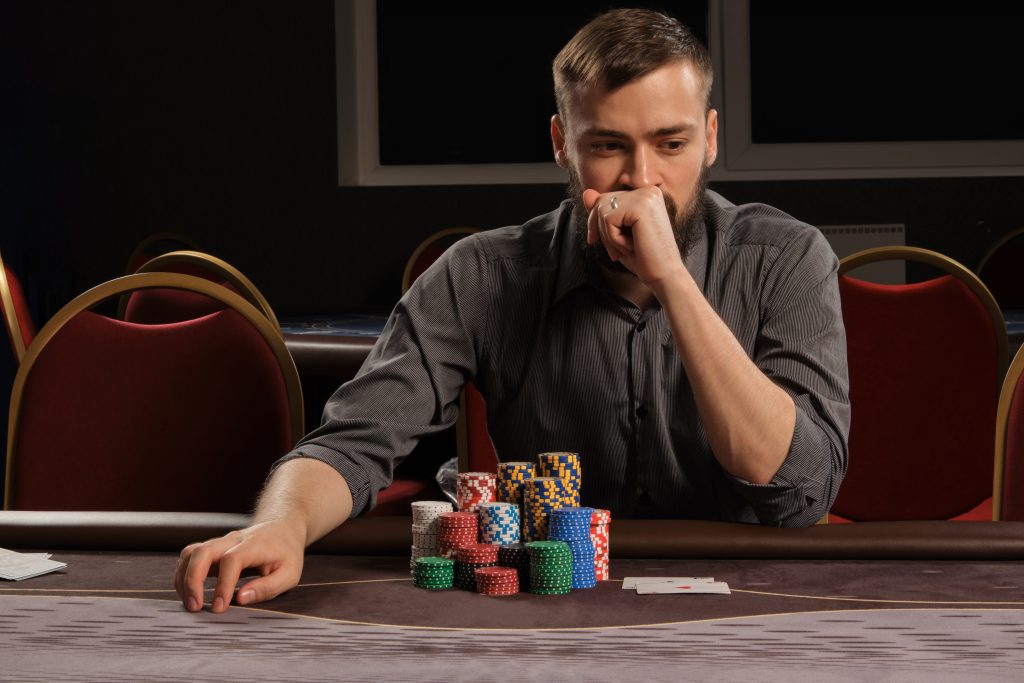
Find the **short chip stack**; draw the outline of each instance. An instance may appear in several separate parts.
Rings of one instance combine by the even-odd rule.
[[[566,543],[559,541],[537,541],[526,544],[530,557],[530,592],[545,595],[555,595],[568,594],[572,588],[572,556],[570,548]]]
[[[457,487],[457,500],[459,511],[463,512],[476,513],[480,504],[496,501],[496,475],[488,472],[466,472],[458,474]]]
[[[510,503],[500,502],[482,503],[479,508],[479,522],[480,542],[484,543],[502,545],[520,542],[520,516],[518,506]]]
[[[557,477],[535,477],[527,482],[524,500],[524,515],[523,535],[526,541],[541,541],[547,539],[548,527],[548,518],[552,510],[559,508],[564,506],[567,494],[565,481]]]
[[[462,547],[455,551],[456,555],[454,583],[455,588],[473,591],[477,591],[476,570],[485,567],[492,567],[497,566],[498,556],[498,546],[487,544],[474,543]]]
[[[519,578],[518,582],[521,589],[526,590],[530,584],[530,558],[529,553],[525,545],[521,543],[503,545],[499,547],[498,554],[498,564],[501,566],[515,569]]]
[[[550,452],[539,454],[538,458],[541,477],[557,477],[566,481],[567,493],[564,506],[576,507],[580,505],[581,498],[580,494],[582,483],[582,473],[578,454],[567,452]]]
[[[595,551],[595,574],[597,581],[609,580],[609,530],[611,519],[610,511],[602,509],[595,509],[591,518],[590,535]]]
[[[452,511],[452,503],[443,501],[416,501],[411,504],[412,512],[412,534],[413,542],[411,555],[410,568],[415,569],[415,561],[419,558],[439,555],[438,540],[439,536],[438,521],[439,515]]]
[[[552,511],[550,518],[548,539],[552,541],[563,541],[570,547],[572,562],[572,579],[571,584],[572,589],[592,588],[596,585],[595,566],[595,551],[590,537],[591,521],[594,509],[585,507],[565,507]]]
[[[478,537],[478,532],[477,528],[478,518],[476,514],[463,512],[447,512],[438,516],[438,555],[449,558],[455,550],[464,546],[477,543]]]
[[[504,462],[497,465],[497,501],[521,505],[524,501],[524,495],[526,482],[535,476],[535,464],[530,462]]]
[[[416,587],[434,590],[449,589],[453,587],[454,579],[454,568],[455,562],[451,559],[439,557],[423,557],[416,560],[413,569],[414,583]]]
[[[501,566],[492,566],[475,569],[477,592],[481,594],[494,596],[507,595],[513,595],[519,592],[519,582],[518,575],[515,569]]]

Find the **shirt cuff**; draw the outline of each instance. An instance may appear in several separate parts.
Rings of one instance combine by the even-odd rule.
[[[353,504],[350,519],[357,517],[372,508],[374,503],[372,499],[370,482],[363,467],[352,462],[349,458],[338,452],[326,447],[314,444],[303,444],[298,449],[287,454],[275,462],[272,468],[272,472],[285,462],[300,458],[308,458],[318,460],[331,466],[344,478],[350,490]]]
[[[751,506],[761,524],[791,527],[811,526],[827,513],[831,500],[824,500],[831,469],[830,449],[826,437],[797,402],[793,437],[785,460],[770,482],[766,484],[755,484],[726,473],[735,488]]]

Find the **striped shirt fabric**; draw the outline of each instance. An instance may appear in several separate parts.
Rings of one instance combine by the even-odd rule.
[[[708,190],[703,222],[685,263],[708,300],[759,368],[795,400],[797,419],[789,453],[770,484],[746,483],[723,470],[713,455],[663,309],[656,302],[644,311],[606,289],[592,260],[586,257],[574,232],[570,202],[521,226],[489,230],[460,240],[420,277],[393,310],[380,338],[355,378],[341,386],[326,405],[322,424],[278,463],[304,456],[327,462],[345,477],[352,490],[355,515],[372,508],[377,492],[390,483],[394,468],[423,436],[451,427],[457,418],[459,390],[472,379],[487,401],[489,431],[500,461],[534,460],[541,451],[569,451],[581,454],[582,504],[611,510],[616,517],[706,519],[788,526],[812,525],[829,510],[846,469],[849,410],[845,336],[837,285],[837,258],[818,230],[764,204],[734,205]]]

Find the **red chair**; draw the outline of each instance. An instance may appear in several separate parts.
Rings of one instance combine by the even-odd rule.
[[[123,277],[93,288],[66,305],[40,332],[17,372],[11,401],[5,509],[34,510],[249,511],[273,462],[292,447],[303,434],[302,394],[297,372],[280,334],[263,314],[237,294],[206,280],[182,274],[146,273]],[[117,320],[92,312],[93,307],[128,292],[156,288],[182,289],[215,299],[225,308],[199,318],[174,323],[150,325]]]
[[[170,252],[183,250],[202,251],[201,247],[191,238],[182,234],[171,232],[162,232],[148,235],[135,247],[128,259],[125,275],[135,274],[143,264],[157,256]]]
[[[138,267],[137,272],[165,272],[185,274],[203,278],[222,285],[240,295],[264,314],[276,329],[280,328],[278,321],[269,303],[252,281],[229,263],[212,255],[197,251],[173,251],[153,258]],[[146,289],[120,297],[118,318],[134,322],[156,324],[196,318],[226,308],[223,304],[209,297],[183,290],[160,290]]]
[[[486,452],[490,453],[490,471],[496,471],[496,458],[486,428],[486,408],[482,396],[469,382],[460,397],[460,412],[456,427],[456,439],[461,471],[467,471],[465,463],[472,462],[480,466],[482,471],[488,467]],[[409,515],[409,504],[416,500],[434,498],[438,496],[436,483],[431,480],[397,476],[393,483],[378,494],[376,505],[369,515]],[[479,231],[475,228],[458,227],[444,229],[429,236],[420,243],[407,261],[402,280],[402,295],[406,292],[415,280],[450,246],[459,239]],[[483,457],[478,456],[475,460],[469,457],[471,443]]]
[[[1024,309],[1024,278],[1021,274],[1024,270],[1024,226],[1006,234],[990,247],[980,260],[975,272],[988,288],[1003,309]]]
[[[847,335],[852,418],[849,442],[849,468],[829,518],[831,522],[924,519],[984,520],[992,517],[993,439],[997,393],[1007,364],[1008,344],[1004,319],[993,297],[975,275],[953,260],[929,250],[907,247],[883,247],[860,252],[842,260],[839,270],[839,286]],[[926,264],[946,273],[928,281],[903,285],[882,285],[855,279],[846,273],[864,264],[887,259],[902,259]]]
[[[996,426],[995,466],[993,520],[1024,521],[1024,346],[1017,353],[1007,372],[999,399]]]
[[[0,313],[10,341],[15,361],[20,363],[35,334],[35,329],[29,312],[29,308],[19,280],[14,272],[7,267],[0,254]]]

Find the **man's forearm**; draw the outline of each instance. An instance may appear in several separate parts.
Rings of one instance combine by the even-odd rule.
[[[796,416],[794,403],[790,396],[772,381],[753,363],[730,330],[707,301],[686,269],[652,288],[667,314],[677,348],[693,389],[695,400],[713,452],[723,468],[732,475],[756,484],[767,484],[785,460],[793,437]]]
[[[334,468],[318,460],[307,458],[298,458],[284,463],[276,470],[260,496],[253,521],[254,525],[279,519],[295,526],[296,532],[303,534],[306,547],[325,535],[349,518],[352,510],[352,496],[347,482]]]

